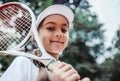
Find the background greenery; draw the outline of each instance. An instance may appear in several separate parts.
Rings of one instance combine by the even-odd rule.
[[[73,0],[73,2],[69,2],[69,0],[0,0],[0,4],[6,3],[7,2],[16,1],[24,3],[28,5],[34,12],[36,16],[45,8],[50,5],[60,3],[60,4],[64,4],[68,6],[72,6],[71,8],[75,14],[75,18],[72,28],[71,26],[70,37],[69,45],[68,46],[60,57],[60,60],[64,61],[73,65],[73,67],[77,69],[77,70],[81,76],[81,77],[85,77],[87,76],[91,78],[91,81],[120,81],[120,50],[120,29],[116,32],[117,36],[113,38],[113,42],[111,46],[107,48],[105,48],[104,43],[106,38],[105,38],[103,34],[106,31],[101,28],[104,24],[105,23],[99,23],[97,15],[96,16],[95,12],[90,11],[90,8],[93,6],[89,5],[89,4],[87,0]],[[0,71],[1,73],[5,71],[10,64],[14,58],[15,57],[7,56],[0,56]],[[95,60],[102,55],[107,51],[111,52],[116,49],[118,50],[113,56],[112,58],[106,58],[106,60],[102,63],[100,64]],[[93,41],[98,41],[97,43]]]

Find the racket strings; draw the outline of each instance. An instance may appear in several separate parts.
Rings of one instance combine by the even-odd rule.
[[[11,6],[7,6],[7,7],[0,10],[0,50],[5,50],[13,47],[20,43],[27,35],[30,30],[32,22],[32,19],[30,14],[29,11],[28,11],[20,6],[21,5],[13,5]]]

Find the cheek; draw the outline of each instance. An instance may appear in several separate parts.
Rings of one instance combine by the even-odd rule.
[[[42,40],[42,33],[39,32],[39,37],[42,42],[41,38]]]
[[[40,32],[39,33],[40,39],[42,43],[45,48],[49,45],[49,40],[50,40],[52,35],[49,33],[45,32],[45,29],[43,33],[42,31]]]
[[[45,41],[43,40],[45,40],[45,36],[44,32],[40,31],[39,32],[39,36],[40,40],[42,43],[43,45]]]
[[[46,39],[47,38],[49,37],[45,37],[47,36],[45,34],[41,32],[40,34],[39,32],[39,36],[42,43],[44,43]]]
[[[65,39],[65,44],[67,47],[69,39],[69,35],[66,35],[64,41]]]
[[[43,39],[46,35],[47,34],[45,30],[41,28],[39,32],[39,36],[42,41]],[[44,31],[44,32],[43,33],[43,31]]]

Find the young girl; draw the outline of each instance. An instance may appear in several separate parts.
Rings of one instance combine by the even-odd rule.
[[[63,52],[63,51],[66,47],[68,43],[69,37],[69,27],[72,22],[73,22],[74,16],[73,12],[67,7],[66,6],[57,4],[58,5],[53,5],[45,9],[38,17],[36,25],[40,39],[47,53],[53,58],[57,60],[59,60],[59,54]],[[53,65],[47,69],[43,64],[36,61],[34,61],[28,58],[24,57],[20,56],[22,57],[17,57],[10,66],[0,79],[0,81],[76,81],[80,80],[80,77],[76,70],[69,64],[68,64],[64,62],[60,62],[60,61],[53,63]],[[84,81],[90,81],[89,78],[85,78],[81,80]]]

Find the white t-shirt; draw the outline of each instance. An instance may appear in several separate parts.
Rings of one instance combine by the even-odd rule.
[[[36,79],[38,75],[39,68],[33,64],[35,63],[31,62],[33,61],[25,57],[19,56],[21,57],[16,57],[12,63],[9,67],[0,78],[0,81],[36,81]]]

